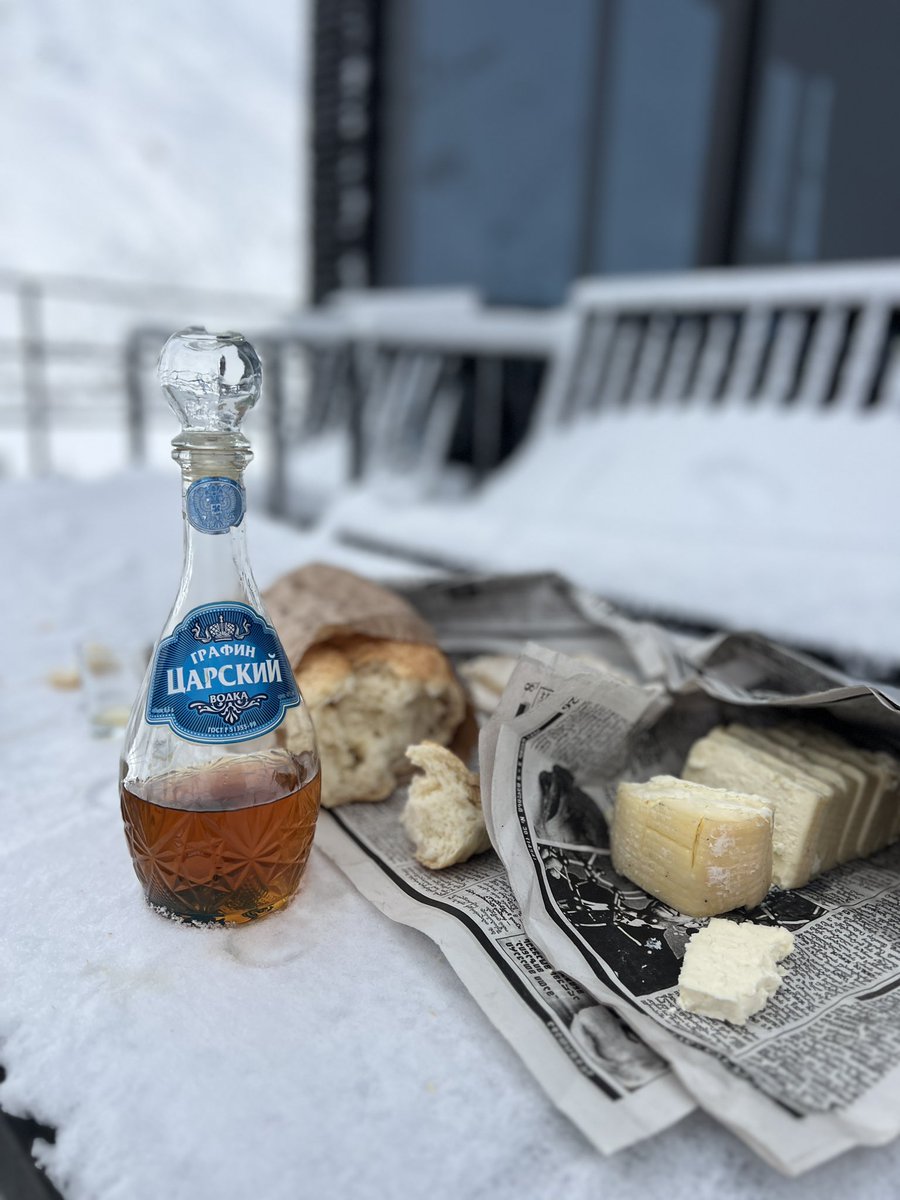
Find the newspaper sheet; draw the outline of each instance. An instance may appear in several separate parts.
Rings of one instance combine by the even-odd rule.
[[[501,864],[492,851],[444,871],[432,872],[416,863],[399,819],[405,796],[401,792],[383,804],[356,804],[321,813],[316,844],[345,872],[360,892],[389,917],[419,930],[435,941],[482,1010],[512,1046],[554,1102],[602,1152],[610,1153],[663,1129],[695,1107],[659,1056],[640,1041],[627,1023],[544,957],[523,929],[521,916]]]
[[[773,891],[746,919],[784,925],[797,936],[785,982],[765,1010],[742,1028],[686,1013],[677,1006],[677,981],[686,941],[703,922],[675,912],[612,871],[607,824],[619,780],[679,773],[693,740],[724,720],[771,723],[790,705],[863,743],[899,752],[900,716],[895,691],[857,685],[841,674],[756,636],[728,635],[701,641],[675,639],[617,617],[612,632],[624,640],[620,656],[648,659],[647,642],[655,643],[659,669],[648,683],[628,683],[540,647],[530,647],[509,682],[499,710],[481,733],[482,791],[488,823],[530,936],[548,960],[617,1012],[670,1064],[694,1098],[780,1170],[797,1174],[858,1144],[881,1144],[900,1133],[900,845],[835,869],[800,890]]]
[[[550,1097],[600,1151],[611,1153],[667,1127],[693,1109],[694,1103],[661,1058],[640,1041],[629,1024],[546,958],[526,933],[503,866],[492,851],[444,871],[431,871],[418,864],[399,820],[406,793],[404,789],[382,804],[353,804],[321,813],[315,842],[348,876],[360,892],[391,918],[424,932],[436,942],[483,1011],[516,1051]],[[441,642],[460,661],[482,652],[520,652],[529,637],[576,652],[605,652],[622,669],[634,668],[633,653],[613,630],[596,625],[595,614],[616,623],[612,608],[591,598],[583,608],[565,582],[552,575],[427,584],[407,590],[407,598],[435,629]],[[637,647],[654,673],[664,666],[650,644]]]

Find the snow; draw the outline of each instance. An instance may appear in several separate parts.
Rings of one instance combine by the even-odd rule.
[[[614,599],[731,627],[756,628],[775,636],[893,663],[900,661],[900,557],[893,506],[900,425],[894,413],[730,410],[608,412],[531,440],[481,491],[459,505],[423,504],[396,506],[369,490],[348,495],[328,516],[332,531],[349,531],[473,568],[500,571],[554,569]]]
[[[304,45],[307,27],[305,0],[270,0],[262,6],[231,0],[191,4],[160,0],[121,4],[114,0],[12,0],[0,12],[0,140],[6,149],[8,179],[0,200],[0,266],[40,273],[70,273],[296,296],[305,273],[305,239],[301,237],[301,147],[305,136]]]
[[[331,429],[304,443],[292,448],[286,456],[286,488],[288,496],[288,515],[299,523],[304,524],[317,520],[339,497],[349,477],[351,462],[350,444],[345,430]]]
[[[65,664],[85,626],[126,619],[137,636],[154,636],[171,599],[178,573],[180,529],[177,471],[163,476],[134,474],[92,484],[60,480],[0,484],[0,511],[11,556],[0,586],[3,613],[16,615],[2,659],[4,767],[0,782],[0,1059],[9,1074],[0,1087],[0,1104],[15,1114],[30,1114],[58,1129],[56,1143],[38,1148],[51,1178],[70,1200],[195,1200],[252,1195],[281,1200],[313,1196],[473,1198],[637,1196],[670,1200],[745,1200],[765,1193],[774,1200],[816,1200],[863,1193],[872,1200],[895,1195],[900,1145],[848,1155],[799,1180],[781,1180],[710,1119],[697,1114],[652,1141],[604,1161],[552,1106],[501,1036],[488,1024],[432,942],[378,914],[315,849],[300,898],[287,912],[258,925],[230,931],[189,929],[161,920],[144,906],[126,854],[116,797],[118,743],[88,738],[80,692],[54,692],[43,682],[47,670]],[[406,573],[404,567],[330,545],[324,534],[302,535],[258,517],[251,492],[250,552],[262,585],[299,562],[322,557],[380,575]]]
[[[272,0],[256,6],[233,0],[185,4],[172,0],[90,0],[9,0],[0,7],[0,139],[5,148],[8,179],[0,197],[0,272],[19,271],[46,287],[39,317],[47,340],[90,347],[90,355],[51,355],[46,374],[53,409],[52,466],[59,471],[95,475],[126,464],[121,346],[136,324],[171,330],[189,323],[250,330],[273,323],[308,294],[308,0]],[[22,370],[18,352],[7,357],[0,395],[0,476],[27,472]],[[62,295],[53,282],[60,276],[90,277],[133,285],[137,290],[118,300],[71,287]],[[0,336],[14,341],[22,335],[18,295],[4,286],[0,290]],[[208,289],[202,297],[145,293],[147,284]],[[165,446],[165,440],[151,430],[150,441]]]
[[[851,1154],[799,1180],[780,1180],[714,1122],[698,1114],[646,1144],[604,1162],[557,1111],[458,982],[436,945],[376,913],[315,849],[299,901],[278,918],[238,931],[199,931],[164,922],[144,907],[127,857],[117,805],[118,742],[90,738],[82,693],[52,691],[45,676],[74,660],[76,644],[99,626],[152,641],[174,595],[180,554],[177,472],[132,474],[87,484],[58,479],[0,484],[0,513],[9,547],[0,598],[14,633],[4,643],[0,803],[0,1058],[6,1070],[0,1105],[56,1127],[57,1141],[38,1150],[54,1183],[72,1200],[204,1199],[252,1194],[282,1200],[315,1195],[477,1197],[637,1195],[651,1199],[893,1197],[900,1145]],[[319,557],[383,577],[410,574],[405,566],[335,545],[330,528],[353,527],[490,569],[555,568],[612,595],[894,659],[900,646],[900,572],[890,507],[897,434],[893,419],[682,413],[605,417],[593,427],[559,432],[519,456],[479,497],[458,504],[390,505],[382,492],[340,498],[329,529],[302,535],[253,516],[249,548],[262,585],[298,563]],[[302,224],[306,0],[117,3],[113,0],[14,0],[0,9],[0,137],[7,149],[9,183],[0,197],[0,267],[39,273],[68,273],[266,293],[287,302],[302,294],[307,267]],[[59,461],[84,474],[120,461],[125,446],[117,432],[67,430],[55,435]],[[312,508],[335,497],[343,448],[333,440],[296,463]],[[151,462],[163,465],[172,429],[152,435]],[[10,461],[21,459],[21,435],[11,430],[0,447]],[[264,480],[264,461],[249,481],[252,514]],[[100,313],[71,317],[81,330],[110,321]],[[3,329],[16,317],[3,298]]]

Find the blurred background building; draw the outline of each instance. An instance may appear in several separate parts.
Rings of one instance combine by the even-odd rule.
[[[429,289],[459,302],[544,310],[563,304],[575,279],[709,267],[891,258],[899,253],[900,167],[889,136],[900,9],[882,0],[573,0],[491,0],[278,0],[252,9],[236,0],[192,7],[165,0],[132,5],[11,0],[0,15],[0,115],[9,184],[0,197],[0,330],[7,369],[0,404],[0,470],[94,474],[167,457],[168,425],[151,376],[155,349],[168,329],[189,322],[239,325],[262,339],[276,410],[261,446],[275,508],[290,512],[286,445],[318,440],[337,482],[361,472],[359,407],[377,386],[397,405],[402,386],[371,355],[337,354],[332,332],[297,320],[349,288],[359,331],[360,289]],[[479,479],[516,446],[529,425],[549,357],[537,324],[530,353],[520,353],[522,337],[474,355],[461,343],[453,363],[454,413],[444,456],[474,468]],[[334,434],[356,421],[356,446],[334,460]],[[318,500],[293,506],[301,517],[321,510]],[[404,376],[407,393],[419,385],[411,366]]]
[[[565,0],[564,4],[422,0],[319,0],[315,7],[314,295],[321,296],[340,286],[475,285],[491,303],[559,304],[573,278],[600,274],[718,266],[892,257],[900,252],[900,170],[887,133],[894,89],[891,55],[900,38],[900,10],[884,0],[664,0]]]

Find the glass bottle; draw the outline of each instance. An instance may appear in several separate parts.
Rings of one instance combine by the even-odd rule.
[[[149,904],[165,915],[202,923],[244,923],[284,907],[295,893],[311,847],[319,805],[320,775],[313,729],[279,638],[269,621],[246,555],[243,469],[253,456],[239,424],[260,395],[261,367],[253,347],[238,333],[214,334],[192,327],[170,337],[160,355],[158,379],[183,429],[171,444],[183,477],[184,566],[177,598],[156,646],[126,731],[120,779],[121,807],[133,863]],[[299,705],[296,727],[307,732],[307,746],[300,752],[287,748],[282,721],[287,708]]]

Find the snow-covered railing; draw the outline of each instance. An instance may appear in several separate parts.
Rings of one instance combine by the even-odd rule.
[[[344,315],[326,308],[296,311],[269,321],[242,321],[239,328],[255,345],[264,367],[265,404],[260,407],[266,455],[267,507],[272,514],[281,515],[286,511],[286,454],[292,444],[316,437],[336,423],[350,426],[350,412],[357,403],[358,385],[353,369],[350,328]],[[129,458],[132,463],[142,464],[147,458],[148,436],[152,414],[160,409],[155,366],[159,350],[173,326],[151,323],[134,327],[127,336],[125,347],[125,383],[128,399]]]
[[[564,316],[558,310],[542,311],[498,307],[441,312],[432,308],[405,315],[387,310],[374,319],[357,323],[354,332],[355,353],[365,392],[356,439],[355,477],[415,468],[424,476],[437,472],[446,460],[462,400],[462,372],[470,372],[474,411],[471,456],[476,477],[481,477],[500,460],[503,374],[505,362],[551,362],[559,351]]]
[[[292,506],[288,481],[289,466],[299,467],[304,491],[337,489],[378,469],[397,469],[405,451],[412,448],[418,468],[425,469],[426,460],[437,470],[444,460],[462,400],[454,380],[462,356],[521,349],[523,357],[551,354],[541,318],[524,313],[525,338],[514,315],[484,313],[477,291],[468,288],[424,289],[362,289],[336,293],[319,307],[299,309],[272,322],[252,322],[243,328],[259,351],[264,366],[266,402],[263,409],[268,507],[273,514],[310,518],[306,503]],[[150,323],[131,330],[126,347],[130,459],[137,463],[146,459],[149,419],[159,395],[153,365],[167,328]],[[321,453],[310,464],[306,451],[338,434],[346,444],[345,466],[333,480],[316,479],[323,469]]]
[[[108,422],[111,416],[131,421],[135,406],[126,404],[128,369],[128,334],[135,324],[156,321],[168,329],[200,320],[270,322],[287,308],[285,301],[263,295],[164,285],[132,283],[73,276],[50,276],[0,270],[0,347],[4,354],[4,384],[0,398],[0,421],[5,429],[24,429],[29,470],[39,474],[52,469],[51,436],[54,429]]]
[[[897,407],[900,402],[900,261],[784,268],[724,269],[652,276],[612,277],[585,281],[574,286],[568,303],[573,315],[567,344],[543,398],[538,429],[603,409],[648,405],[664,407],[744,404],[817,408]]]
[[[378,290],[344,297],[320,309],[293,315],[281,331],[269,331],[263,338],[271,421],[279,424],[271,439],[270,502],[273,513],[290,513],[303,522],[315,519],[349,482],[402,479],[407,495],[421,495],[445,485],[460,486],[459,470],[446,471],[456,430],[471,406],[475,413],[467,456],[476,477],[495,465],[500,455],[502,407],[510,367],[539,370],[555,355],[559,341],[559,314],[481,307],[475,294],[458,289],[438,290],[418,289],[404,293]],[[301,345],[312,362],[302,397],[291,374],[291,353]],[[344,345],[323,343],[322,333],[329,328],[336,339],[343,328]],[[346,452],[337,455],[325,449],[339,436]]]
[[[705,272],[689,275],[589,281],[576,286],[560,320],[560,345],[526,440],[480,489],[456,503],[433,497],[413,502],[367,487],[343,498],[328,515],[328,529],[345,543],[429,565],[481,572],[553,569],[627,606],[697,626],[753,627],[812,649],[830,648],[852,671],[897,672],[900,620],[890,598],[900,591],[900,573],[892,547],[892,493],[900,428],[896,411],[900,378],[900,262],[864,266]]]

